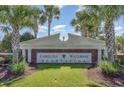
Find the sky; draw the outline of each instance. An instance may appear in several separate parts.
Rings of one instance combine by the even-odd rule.
[[[60,33],[62,37],[63,35],[65,36],[69,33],[74,33],[72,34],[80,35],[80,32],[75,32],[74,26],[73,28],[70,24],[71,20],[75,17],[75,13],[80,10],[84,8],[83,7],[76,5],[63,5],[65,6],[61,5],[58,5],[58,6],[60,9],[60,13],[61,15],[59,20],[55,19],[53,21],[51,27],[51,34],[55,34]],[[119,20],[115,22],[115,31],[116,35],[120,35],[124,33],[124,18],[120,18]],[[47,28],[47,23],[41,26],[40,24],[38,27],[39,28],[38,31],[38,38],[43,37],[48,35]],[[21,34],[27,31],[30,32],[34,33],[30,30],[31,29],[25,28],[21,30],[20,33]],[[4,33],[0,31],[0,41],[3,37],[4,35]],[[40,8],[41,7],[43,6],[36,6]]]

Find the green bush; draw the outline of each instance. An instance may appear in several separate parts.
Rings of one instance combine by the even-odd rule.
[[[3,57],[0,57],[0,64],[3,64],[5,60],[4,59]]]
[[[13,59],[12,55],[9,55],[9,57],[8,55],[5,63],[9,64],[12,63],[12,57]]]
[[[114,75],[119,75],[121,72],[121,67],[118,62],[112,62],[104,61],[100,61],[102,62],[98,62],[100,63],[98,64],[104,74],[109,75],[116,76]]]
[[[9,66],[9,71],[14,74],[19,74],[24,72],[27,66],[27,64],[24,60],[18,63],[12,64]]]
[[[24,60],[24,59],[22,55],[19,55],[19,62],[25,61]]]
[[[117,55],[117,58],[120,64],[124,65],[124,55]]]

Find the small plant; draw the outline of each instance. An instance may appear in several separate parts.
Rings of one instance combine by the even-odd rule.
[[[121,67],[118,62],[112,62],[104,61],[100,61],[102,62],[98,62],[100,63],[98,64],[104,74],[108,75],[115,76],[120,74],[122,70],[121,71]]]
[[[12,63],[12,55],[8,55],[10,56],[7,56],[6,61],[5,63],[10,64]]]
[[[123,65],[124,65],[124,55],[118,55],[117,57],[120,64]]]
[[[14,63],[9,66],[9,71],[14,74],[19,74],[24,72],[27,66],[27,64],[24,60],[20,62],[14,64]]]

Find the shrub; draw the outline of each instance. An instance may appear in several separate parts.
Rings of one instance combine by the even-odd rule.
[[[8,55],[10,56],[7,56],[5,64],[6,63],[10,63],[8,64],[12,63],[12,57],[13,59],[12,55]]]
[[[0,64],[3,64],[5,60],[4,59],[3,57],[0,57]]]
[[[123,65],[124,63],[124,55],[117,55],[117,60],[118,58],[119,63]]]
[[[24,72],[27,66],[27,64],[24,60],[18,63],[12,64],[9,66],[9,71],[14,74],[19,74]]]
[[[121,73],[121,67],[118,62],[110,62],[106,61],[102,61],[98,64],[104,74],[113,76],[118,75]]]
[[[22,55],[19,55],[19,62],[25,61],[24,60],[24,59]]]

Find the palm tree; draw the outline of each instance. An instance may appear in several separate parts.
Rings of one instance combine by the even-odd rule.
[[[76,18],[75,18],[71,21],[71,25],[74,26],[76,31],[80,31],[82,36],[88,37],[88,30],[89,20],[89,16],[86,12],[78,11],[80,12],[76,12]]]
[[[18,62],[18,56],[20,48],[19,44],[20,42],[20,36],[19,32],[22,28],[26,27],[30,27],[34,29],[33,26],[34,22],[35,23],[34,21],[34,17],[39,15],[36,14],[38,14],[38,10],[35,8],[31,6],[0,6],[0,21],[3,25],[4,24],[11,29],[12,33],[12,40],[11,40],[13,55],[13,62]]]
[[[2,52],[12,52],[11,39],[12,38],[11,33],[7,33],[9,34],[4,35],[4,37],[1,42],[1,48]]]
[[[113,5],[115,6],[111,5],[107,6],[108,5],[100,6],[95,5],[93,6],[84,6],[86,7],[86,11],[93,12],[94,12],[99,15],[99,18],[102,19],[103,22],[105,22],[104,27],[105,34],[106,38],[106,44],[108,55],[108,60],[113,61],[114,61],[116,55],[115,40],[115,36],[114,25],[114,21],[118,20],[122,15],[123,13],[123,6],[117,6]]]
[[[1,42],[0,45],[2,52],[12,52],[12,48],[11,43],[12,36],[11,32],[5,35],[4,36],[4,37]],[[26,32],[21,35],[20,36],[20,41],[22,42],[23,41],[30,40],[35,38],[30,32]]]
[[[116,36],[115,39],[116,43],[116,47],[119,52],[124,52],[124,35],[120,36]]]
[[[41,24],[44,24],[47,20],[48,26],[48,36],[50,36],[51,22],[52,24],[53,18],[58,19],[59,19],[60,15],[60,12],[59,7],[52,5],[44,5],[44,10],[43,8],[42,14],[40,20]]]
[[[96,37],[98,32],[95,30],[98,30],[100,23],[100,21],[95,13],[91,13],[84,10],[76,12],[76,17],[71,21],[71,25],[74,26],[76,31],[80,31],[82,36],[95,38]]]
[[[37,38],[38,28],[39,20],[41,11],[39,11],[41,10],[36,7],[31,7],[32,9],[31,8],[32,12],[32,19],[28,20],[30,21],[29,24],[30,22],[29,26],[33,29],[34,33],[34,37]]]

